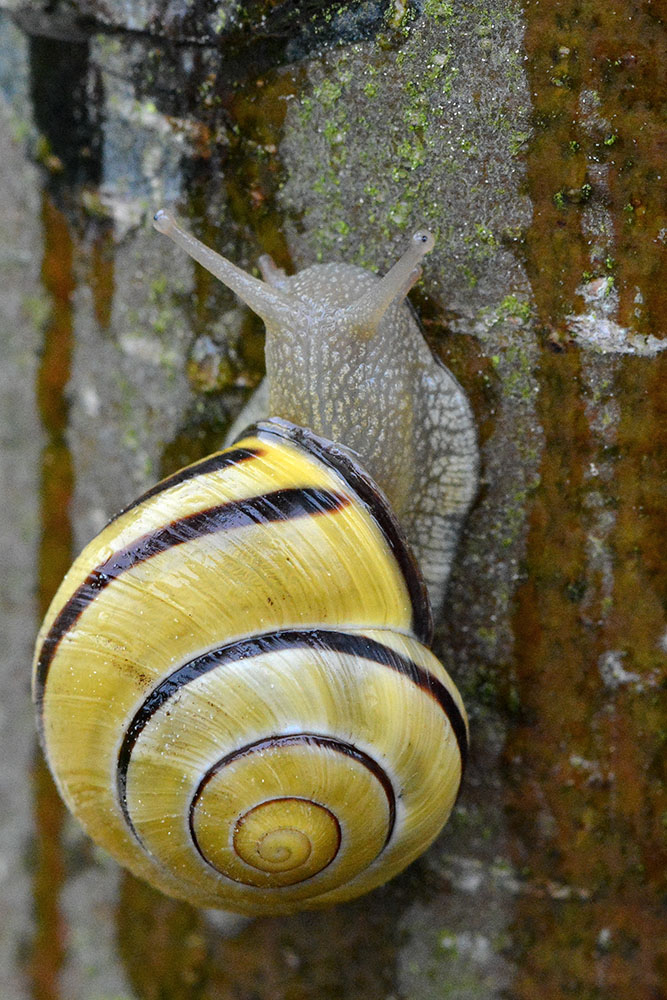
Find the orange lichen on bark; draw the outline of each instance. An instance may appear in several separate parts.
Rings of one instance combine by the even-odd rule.
[[[92,294],[95,317],[101,330],[109,330],[114,291],[114,253],[113,228],[108,225],[96,228],[90,252],[90,267],[88,279]]]
[[[73,244],[64,214],[56,207],[48,194],[43,194],[42,219],[44,246],[41,280],[50,311],[44,327],[43,347],[37,375],[36,397],[45,439],[41,459],[40,508],[40,534],[37,581],[38,608],[41,618],[72,560],[72,532],[69,510],[73,487],[73,468],[66,437],[68,407],[66,392],[69,380],[73,347],[72,298],[75,286],[73,271]],[[35,932],[28,951],[27,970],[33,996],[42,1000],[60,1000],[59,977],[65,955],[65,925],[60,906],[60,895],[66,877],[62,838],[65,811],[42,756],[37,754],[33,776],[35,831],[33,881]]]
[[[567,314],[581,311],[576,289],[589,278],[604,274],[613,279],[619,294],[617,321],[641,333],[664,334],[667,311],[667,261],[665,161],[664,95],[667,84],[667,33],[657,5],[625,1],[611,5],[589,0],[577,4],[572,0],[529,0],[525,3],[527,70],[533,99],[535,132],[527,156],[527,185],[534,209],[526,240],[526,263],[543,324],[557,328]],[[594,209],[598,215],[592,222],[585,217]],[[605,231],[604,215],[609,219],[610,231]]]
[[[659,558],[661,530],[665,520],[665,475],[659,455],[665,453],[664,360],[625,359],[618,363],[612,392],[623,402],[614,448],[591,431],[577,350],[561,354],[544,353],[539,413],[546,438],[540,485],[532,513],[527,552],[527,582],[519,591],[515,620],[517,678],[523,721],[510,736],[506,753],[512,782],[508,798],[515,862],[526,878],[526,890],[517,903],[514,928],[518,967],[513,996],[532,999],[537,981],[544,1000],[572,992],[579,998],[638,996],[658,999],[665,968],[664,878],[665,862],[663,821],[667,804],[664,772],[664,709],[659,700],[664,678],[664,621],[665,569]],[[612,586],[591,554],[591,544],[607,547]],[[600,538],[597,515],[601,505],[611,513],[608,536]],[[606,462],[611,474],[602,483],[588,474],[591,464]]]

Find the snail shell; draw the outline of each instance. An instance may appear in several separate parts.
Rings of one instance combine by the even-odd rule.
[[[385,882],[425,850],[445,823],[458,793],[468,750],[466,711],[451,678],[430,650],[431,614],[426,588],[410,546],[386,496],[349,450],[287,420],[274,418],[249,429],[235,444],[167,478],[115,517],[81,553],[55,596],[38,637],[32,682],[42,744],[64,801],[92,837],[126,867],[166,893],[199,905],[249,913],[285,913],[353,898]]]

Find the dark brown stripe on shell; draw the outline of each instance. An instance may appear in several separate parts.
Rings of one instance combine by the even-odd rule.
[[[84,611],[107,586],[132,568],[165,551],[203,536],[238,529],[252,525],[328,514],[344,508],[351,501],[344,495],[316,488],[307,487],[283,489],[258,496],[214,506],[176,520],[140,537],[133,543],[121,549],[93,570],[65,604],[57,616],[42,645],[35,675],[35,698],[40,724],[45,686],[49,669],[61,641]]]
[[[197,805],[208,783],[223,769],[237,760],[255,753],[259,753],[279,747],[286,747],[305,744],[331,750],[345,755],[368,769],[381,785],[386,796],[389,814],[387,835],[382,850],[384,850],[391,838],[395,824],[396,812],[395,794],[391,781],[381,766],[371,757],[352,744],[335,738],[314,733],[304,733],[278,735],[256,741],[231,752],[220,759],[204,774],[190,803],[188,820],[191,837],[196,850],[202,858],[213,870],[218,871],[205,856],[199,845],[194,827],[194,816]],[[339,848],[340,844],[340,827],[337,819],[324,803],[313,802],[317,805],[327,809],[336,821],[339,831]],[[302,797],[302,801],[314,801]],[[316,876],[312,875],[302,881]]]
[[[219,452],[209,456],[182,469],[164,479],[146,491],[110,519],[110,524],[129,511],[170,488],[187,481],[197,476],[217,472],[231,466],[246,462],[263,455],[264,450],[256,448],[235,448]]]
[[[248,436],[270,437],[291,442],[303,448],[328,467],[340,475],[367,508],[384,536],[399,566],[407,587],[412,607],[412,630],[415,636],[428,646],[433,640],[433,619],[428,592],[419,567],[397,518],[384,494],[366,471],[352,457],[333,442],[318,436],[308,429],[278,418],[273,418],[249,427],[236,440],[242,440]]]
[[[137,711],[126,731],[119,753],[117,768],[117,782],[118,800],[129,826],[133,828],[126,801],[127,776],[133,749],[142,731],[157,711],[170,699],[190,683],[209,672],[236,662],[269,653],[285,651],[291,648],[312,648],[354,655],[385,666],[407,677],[427,694],[436,700],[449,720],[460,751],[462,776],[467,761],[468,745],[467,729],[461,712],[446,686],[426,670],[391,648],[361,633],[320,629],[275,631],[235,641],[208,652],[180,666],[156,686]]]

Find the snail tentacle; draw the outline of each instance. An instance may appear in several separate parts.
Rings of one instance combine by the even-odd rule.
[[[414,234],[407,249],[401,257],[384,276],[356,302],[346,307],[341,321],[356,331],[363,337],[370,338],[376,333],[380,323],[390,307],[403,301],[412,287],[421,278],[421,268],[420,263],[423,257],[433,249],[434,241],[432,234],[425,231],[420,231]]]
[[[303,322],[307,316],[300,302],[282,289],[274,282],[268,283],[255,278],[236,266],[229,260],[208,247],[176,222],[172,215],[164,210],[159,210],[154,217],[154,225],[159,232],[168,237],[190,256],[233,291],[251,308],[268,323],[278,325],[290,322]]]

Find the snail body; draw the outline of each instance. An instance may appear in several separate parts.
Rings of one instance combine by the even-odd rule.
[[[428,647],[432,625],[428,593],[413,550],[431,557],[431,593],[440,594],[452,540],[444,530],[462,518],[474,487],[475,439],[462,391],[447,411],[463,414],[469,456],[467,493],[455,458],[455,486],[438,529],[419,536],[421,517],[408,518],[411,536],[395,514],[411,505],[393,455],[357,458],[359,446],[377,432],[387,444],[382,418],[388,411],[401,427],[397,437],[419,441],[412,408],[401,399],[390,405],[382,390],[379,417],[373,413],[373,358],[358,365],[341,354],[346,344],[369,343],[415,279],[418,256],[413,249],[392,280],[399,293],[368,294],[385,280],[361,278],[361,296],[335,289],[322,296],[313,320],[312,288],[330,287],[334,264],[322,275],[314,267],[290,279],[264,261],[265,283],[234,269],[228,282],[266,321],[270,405],[280,414],[249,428],[234,444],[162,481],[115,517],[78,557],[52,602],[38,637],[32,681],[42,742],[62,797],[90,835],[128,868],[168,894],[205,906],[251,913],[284,913],[352,898],[388,880],[427,848],[444,824],[458,793],[469,739],[464,707],[452,680]],[[342,396],[323,374],[329,365],[354,369]],[[304,347],[323,327],[329,330],[323,357]],[[179,229],[176,234],[200,255],[210,253]],[[391,363],[401,367],[402,328]],[[174,236],[175,223],[163,217],[157,224]],[[411,366],[420,383],[425,378],[421,361]],[[298,343],[289,357],[285,328]],[[346,436],[333,442],[325,432],[341,429]],[[420,474],[409,471],[409,493]],[[353,417],[353,389],[360,402]],[[433,467],[422,478],[434,482]]]

